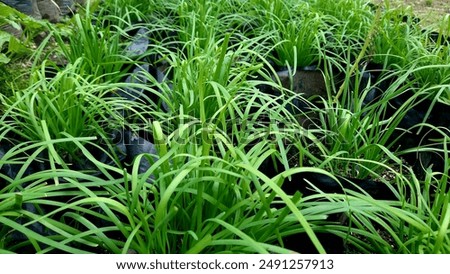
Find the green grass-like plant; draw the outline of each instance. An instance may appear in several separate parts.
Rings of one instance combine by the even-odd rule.
[[[437,137],[428,144],[406,149],[394,144],[402,137],[397,128],[403,118],[426,97],[433,104],[448,103],[448,46],[441,40],[433,41],[410,21],[402,21],[405,11],[374,9],[364,1],[300,1],[228,0],[219,3],[207,0],[189,1],[177,0],[148,2],[112,0],[92,3],[63,26],[47,26],[50,34],[37,50],[32,63],[29,85],[0,96],[0,253],[15,253],[292,253],[286,247],[288,236],[303,235],[318,253],[324,253],[326,244],[318,235],[328,233],[341,238],[348,253],[450,253],[448,195],[448,130],[427,123],[428,111],[422,122],[407,130],[433,133]],[[326,83],[326,90],[307,111],[298,106],[307,99],[281,85],[276,73],[282,65],[292,70],[317,63]],[[344,189],[343,194],[325,193],[312,183],[293,180],[306,171],[337,177],[369,178],[393,191],[392,201],[376,200],[363,191]],[[125,158],[110,136],[124,128],[136,137],[139,133],[154,144],[155,152],[138,154],[134,159]],[[426,167],[420,175],[401,158],[412,151],[426,156],[436,152],[443,156],[443,167]],[[137,57],[126,51],[133,34],[142,27],[147,29],[150,40],[147,51]],[[377,80],[362,82],[364,69],[371,62],[377,63],[383,70]],[[282,190],[285,184],[307,183],[313,194],[308,196],[299,192],[289,195]],[[152,68],[141,75],[147,81],[124,83],[132,68],[147,65]],[[367,95],[389,81],[381,97],[370,103],[365,102]],[[392,100],[407,93],[413,94],[397,109],[389,109]],[[151,73],[157,66],[166,75],[163,81]],[[271,163],[277,163],[278,174],[266,175]],[[314,123],[305,126],[305,115],[313,115]],[[443,22],[438,33],[448,35],[448,27]],[[127,91],[133,100],[119,96]],[[7,52],[6,58],[16,58]]]

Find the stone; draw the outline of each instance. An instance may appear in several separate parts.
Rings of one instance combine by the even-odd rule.
[[[61,21],[61,15],[67,15],[72,13],[76,10],[76,6],[85,4],[85,0],[0,0],[3,3],[12,7],[25,14],[33,17],[37,19],[46,19],[53,23]]]
[[[73,12],[75,9],[75,1],[71,0],[55,0],[55,2],[59,7],[61,15],[67,15],[73,13]]]
[[[3,31],[12,35],[17,38],[19,38],[21,37],[23,33],[23,30],[20,25],[19,28],[17,28],[14,26],[10,24],[8,24],[0,26],[0,31]]]
[[[33,17],[37,19],[41,19],[42,18],[37,4],[37,0],[0,0],[0,2],[12,7],[25,14]]]
[[[31,14],[33,11],[32,6],[32,2],[36,2],[37,1],[27,0],[0,0],[0,2],[1,2],[16,9],[21,12],[27,14]]]
[[[54,1],[50,0],[37,0],[37,5],[39,9],[42,19],[46,19],[51,22],[55,23],[60,21],[60,9],[59,7]]]
[[[84,6],[84,5],[86,1],[82,0],[55,0],[56,4],[59,6],[61,15],[66,15],[73,14],[76,10],[78,6]]]

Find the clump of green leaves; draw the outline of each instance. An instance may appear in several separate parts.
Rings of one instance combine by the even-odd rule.
[[[15,91],[11,97],[1,96],[1,102],[4,108],[4,112],[1,121],[3,134],[13,133],[22,139],[32,141],[58,140],[68,137],[96,137],[101,141],[108,142],[107,133],[114,129],[124,126],[125,122],[121,112],[136,103],[115,96],[115,90],[124,89],[125,85],[103,84],[95,84],[96,79],[90,78],[84,78],[80,75],[82,60],[78,60],[75,64],[71,65],[60,71],[50,80],[46,79],[46,65],[42,65],[42,70],[36,71],[36,76],[39,80],[32,85],[23,90]],[[55,145],[56,150],[66,161],[79,160],[77,148],[75,144],[68,142],[62,142]]]
[[[401,161],[401,156],[410,151],[447,153],[448,136],[445,131],[427,124],[417,125],[440,133],[440,147],[396,148],[391,139],[402,118],[423,98],[443,101],[448,90],[445,45],[439,42],[426,44],[416,28],[389,9],[376,18],[366,1],[285,1],[243,1],[229,0],[219,4],[213,1],[150,1],[147,6],[137,1],[113,0],[89,7],[69,22],[69,28],[50,27],[59,52],[69,63],[63,66],[49,61],[39,64],[47,53],[39,47],[29,85],[1,97],[0,142],[7,141],[0,163],[0,169],[15,170],[14,179],[1,172],[0,179],[6,182],[0,189],[0,252],[126,253],[132,250],[138,253],[287,253],[286,236],[305,233],[319,253],[325,252],[317,232],[330,233],[343,239],[350,253],[449,253],[448,168],[447,158],[443,170],[425,170],[425,179],[419,179],[411,168]],[[283,184],[296,184],[292,176],[303,172],[369,178],[388,187],[396,197],[389,201],[375,200],[364,193],[345,189],[343,194],[325,193],[309,182],[315,194],[302,197],[302,193],[287,195],[282,189]],[[276,82],[276,66],[288,65],[290,70],[320,61],[327,91],[306,113],[298,104],[306,99]],[[138,155],[131,163],[99,161],[92,147],[114,159],[114,144],[99,145],[99,140],[109,141],[108,131],[124,127],[143,133],[154,144],[155,152]],[[146,53],[132,59],[126,52],[129,35],[144,26],[153,40]],[[165,77],[163,81],[146,72],[142,73],[147,82],[122,83],[130,67],[141,65],[142,59],[160,67]],[[380,62],[384,71],[375,83],[370,79],[362,84],[364,61]],[[388,118],[385,114],[391,100],[412,89],[413,95]],[[381,97],[369,104],[364,99],[386,79],[392,80]],[[87,162],[96,172],[90,173],[73,169],[74,158]],[[126,88],[142,90],[142,96],[127,100],[118,96]],[[317,118],[312,128],[305,129],[300,122],[311,112]],[[273,158],[278,160],[278,174],[265,175]],[[19,244],[11,240],[16,231],[26,235]],[[329,216],[345,216],[346,222],[331,222]],[[431,70],[440,68],[439,77],[431,78]],[[37,162],[46,167],[32,174]],[[22,209],[32,204],[36,211]],[[149,16],[147,10],[158,10]]]

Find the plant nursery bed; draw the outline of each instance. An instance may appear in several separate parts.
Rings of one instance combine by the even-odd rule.
[[[0,27],[21,28],[21,35],[0,30],[0,253],[379,253],[450,253],[448,198],[450,109],[450,16],[442,16],[432,24],[409,8],[385,1],[379,4],[360,0],[308,0],[145,1],[106,0],[88,2],[75,13],[57,23],[33,19],[1,4]],[[436,8],[439,1],[431,1]]]

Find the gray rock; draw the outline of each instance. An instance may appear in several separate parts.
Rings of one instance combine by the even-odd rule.
[[[55,2],[59,7],[61,15],[66,15],[72,13],[75,9],[75,1],[71,0],[55,0]]]
[[[84,0],[55,0],[56,4],[58,5],[60,9],[61,15],[67,15],[75,12],[78,6],[82,6],[86,3],[85,2]]]
[[[0,0],[2,2],[14,8],[23,13],[33,17],[37,19],[46,19],[52,22],[59,22],[61,18],[61,15],[66,15],[71,13],[75,11],[77,5],[84,5],[86,1],[82,0]]]
[[[33,17],[37,19],[41,19],[42,18],[37,4],[37,0],[0,0],[0,2],[4,2],[3,3],[12,7],[23,13]]]
[[[8,33],[12,35],[17,38],[19,38],[22,36],[23,32],[23,30],[20,25],[16,26],[11,25],[9,24],[5,24],[7,25],[0,26],[0,31],[3,31]]]
[[[1,2],[16,9],[21,12],[27,14],[31,14],[33,11],[32,6],[32,2],[36,2],[37,1],[27,0],[0,0],[0,2]]]
[[[41,15],[43,19],[47,19],[49,21],[53,23],[59,22],[60,20],[60,9],[59,7],[54,1],[50,0],[37,0],[37,5],[39,9]]]

